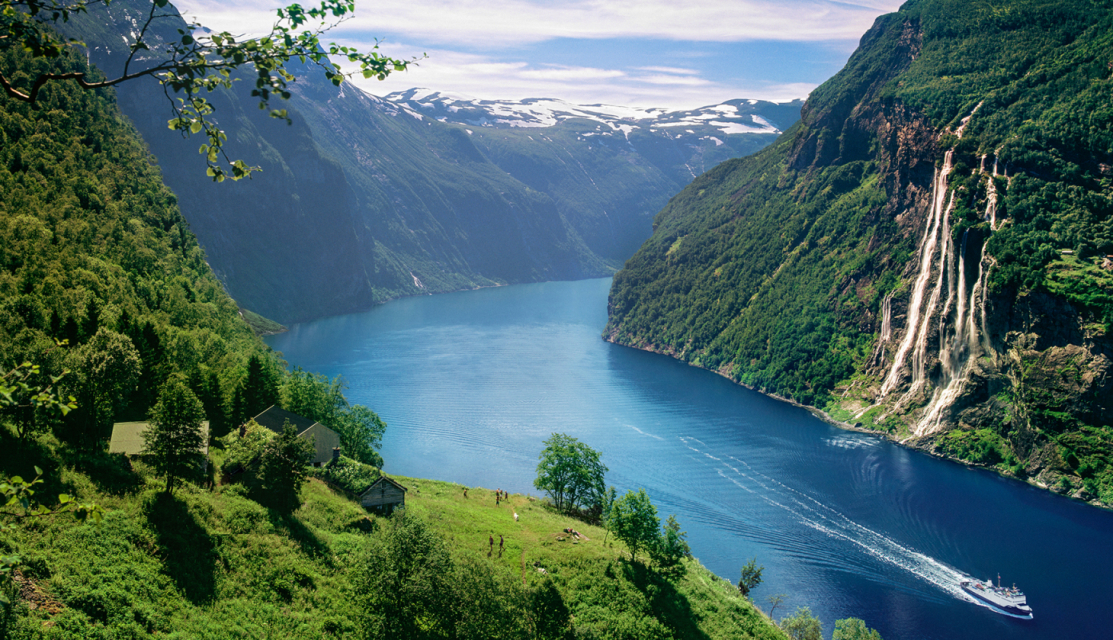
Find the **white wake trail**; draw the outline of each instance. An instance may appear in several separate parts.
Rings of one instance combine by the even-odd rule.
[[[853,545],[877,560],[904,570],[953,596],[964,600],[968,599],[959,587],[959,582],[966,578],[965,574],[902,544],[887,536],[855,522],[831,507],[808,495],[756,470],[746,462],[733,456],[727,456],[729,462],[693,446],[688,438],[680,438],[687,448],[713,462],[713,467],[719,476],[746,492],[762,499],[765,503],[788,512],[806,526],[830,537]]]

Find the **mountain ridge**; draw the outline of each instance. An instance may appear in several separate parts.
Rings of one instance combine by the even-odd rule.
[[[714,142],[707,133],[632,130],[621,139],[594,129],[600,122],[571,118],[544,129],[499,129],[439,122],[416,107],[369,96],[348,83],[338,88],[295,62],[288,112],[294,124],[290,127],[257,110],[244,81],[234,90],[211,94],[219,122],[229,123],[228,153],[263,169],[251,179],[224,185],[217,195],[208,189],[192,144],[166,128],[163,88],[152,80],[126,83],[117,88],[121,109],[133,120],[159,162],[213,268],[240,306],[285,324],[364,309],[393,298],[500,284],[609,276],[651,232],[651,214],[697,173],[727,158],[756,150],[773,139],[773,132],[728,134],[706,126],[698,131],[719,132]],[[140,12],[135,0],[120,0],[72,20],[68,27],[89,44],[90,60],[107,68],[118,66],[125,52],[118,39]],[[167,18],[149,35],[172,39],[179,23]],[[791,120],[793,106],[777,108]]]

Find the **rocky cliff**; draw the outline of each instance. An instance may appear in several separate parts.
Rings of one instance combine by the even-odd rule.
[[[900,440],[1036,481],[1079,497],[1113,504],[1113,431],[1110,427],[1113,306],[1113,272],[1106,254],[1113,253],[1113,185],[1109,168],[1113,143],[1113,111],[1109,110],[1111,22],[1108,3],[1015,1],[992,4],[922,0],[877,20],[844,70],[809,96],[798,125],[757,155],[725,164],[695,180],[657,215],[654,235],[615,277],[606,337],[618,343],[666,352],[755,387],[824,409],[837,420],[890,433]]]

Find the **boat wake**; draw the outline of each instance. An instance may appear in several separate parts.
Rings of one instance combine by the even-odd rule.
[[[732,456],[717,457],[695,446],[695,439],[682,437],[681,440],[688,449],[704,457],[722,478],[774,507],[784,510],[807,527],[855,546],[872,558],[901,569],[934,586],[945,593],[963,600],[971,599],[961,590],[960,582],[969,578],[963,573],[937,560],[904,545],[883,534],[855,522],[841,513],[806,494],[752,468],[749,464]]]

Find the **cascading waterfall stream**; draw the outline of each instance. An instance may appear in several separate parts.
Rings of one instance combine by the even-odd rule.
[[[986,219],[990,224],[991,231],[996,231],[997,227],[996,219],[997,199],[998,198],[995,179],[998,175],[998,161],[995,156],[994,161],[992,175],[988,182],[987,191],[987,198]]]
[[[892,311],[892,295],[891,293],[884,298],[882,306],[882,319],[881,330],[879,339],[881,343],[888,343],[892,338],[892,329],[891,325]]]
[[[919,248],[920,262],[919,272],[914,284],[906,318],[907,328],[904,336],[899,346],[892,365],[882,385],[880,394],[883,398],[893,391],[899,383],[901,378],[900,372],[919,332],[921,316],[920,311],[931,274],[931,266],[938,238],[938,230],[945,212],[949,214],[949,207],[944,206],[947,194],[947,177],[951,171],[953,151],[949,151],[945,154],[943,167],[937,171],[934,178],[932,207]]]
[[[965,260],[969,230],[964,235],[962,248],[959,258],[959,276],[956,285],[951,285],[952,293],[958,297],[959,303],[953,318],[954,331],[947,332],[945,325],[952,319],[945,312],[940,319],[940,358],[942,379],[923,417],[913,430],[918,437],[933,432],[939,428],[943,411],[953,405],[960,395],[967,380],[971,362],[981,346],[978,339],[979,333],[975,318],[975,307],[982,306],[984,320],[984,299],[979,300],[980,295],[984,298],[984,289],[989,269],[983,269],[982,248],[978,248],[977,262],[979,266],[979,275],[969,296],[969,304],[965,303],[967,299],[965,272]]]
[[[994,354],[988,336],[985,305],[988,277],[993,264],[992,258],[984,255],[984,238],[965,230],[956,257],[951,235],[951,214],[954,203],[954,193],[949,193],[948,176],[952,169],[953,151],[947,151],[942,167],[934,176],[932,206],[919,247],[919,269],[910,295],[905,332],[881,388],[879,401],[893,392],[903,380],[902,368],[910,360],[911,378],[908,388],[892,406],[896,409],[915,399],[929,382],[934,382],[934,392],[913,430],[916,436],[927,435],[939,429],[946,409],[950,408],[961,395],[969,378],[972,363],[982,354]],[[977,172],[988,179],[985,219],[989,224],[991,234],[998,227],[996,216],[998,196],[994,179],[999,173],[995,156],[991,176],[986,173],[984,155]],[[931,321],[939,311],[939,379],[929,381],[927,374]],[[892,339],[887,298],[883,304],[883,319],[879,348]],[[960,138],[969,120],[978,111],[976,107],[962,122],[955,134]],[[968,265],[977,264],[977,278],[967,278]],[[933,280],[930,293],[927,286]]]

